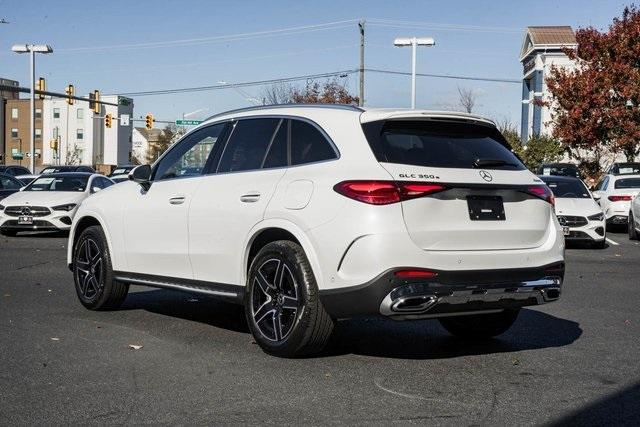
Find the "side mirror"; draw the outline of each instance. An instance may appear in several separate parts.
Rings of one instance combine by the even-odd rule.
[[[146,191],[148,191],[151,185],[151,181],[150,180],[152,171],[150,165],[141,165],[134,168],[128,175],[129,179],[137,183]]]

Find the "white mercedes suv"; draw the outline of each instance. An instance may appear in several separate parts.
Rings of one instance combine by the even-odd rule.
[[[139,166],[130,173],[131,181],[113,186],[87,199],[78,209],[69,238],[68,260],[80,302],[89,309],[113,309],[123,302],[131,284],[181,290],[215,296],[245,305],[247,323],[257,343],[269,354],[291,357],[319,352],[328,341],[336,320],[363,315],[379,315],[398,320],[437,318],[449,332],[467,338],[485,338],[502,334],[513,324],[521,307],[559,299],[564,273],[564,239],[553,209],[554,198],[548,187],[521,164],[493,123],[480,117],[460,113],[411,110],[364,110],[354,106],[289,105],[248,108],[215,115],[179,140],[151,166]]]

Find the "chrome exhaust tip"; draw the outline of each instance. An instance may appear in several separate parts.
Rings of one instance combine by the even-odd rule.
[[[421,295],[419,296],[411,296],[398,298],[392,302],[390,309],[392,312],[401,313],[423,313],[427,311],[437,304],[438,298],[434,296]]]

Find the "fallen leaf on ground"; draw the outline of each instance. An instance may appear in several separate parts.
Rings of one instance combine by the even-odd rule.
[[[58,341],[61,339],[57,337],[51,337],[50,339],[53,341]]]
[[[128,347],[135,350],[139,350],[139,349],[143,348],[143,345],[137,345],[131,344],[129,345],[128,346]]]
[[[12,295],[10,294],[4,294],[4,297],[9,297]]]
[[[520,363],[519,359],[517,358],[513,358],[512,361],[513,365],[519,365]]]
[[[625,325],[630,325],[631,323],[631,321],[627,319],[627,320],[624,321]]]

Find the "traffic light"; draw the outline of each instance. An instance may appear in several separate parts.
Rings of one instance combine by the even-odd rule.
[[[113,121],[112,115],[113,114],[109,113],[105,115],[105,124],[106,128],[111,128],[112,126],[112,119]]]
[[[75,95],[75,90],[73,85],[71,84],[69,84],[65,90],[65,92],[67,95],[67,102],[69,105],[73,105],[74,104],[74,100],[73,98]]]
[[[42,91],[46,91],[46,83],[45,78],[41,77],[40,77],[37,84],[37,90]],[[39,99],[44,99],[46,95],[42,94],[38,94]]]
[[[89,95],[90,102],[89,103],[89,107],[95,114],[99,114],[101,110],[101,106],[99,102],[100,98],[100,94],[99,90],[94,90],[92,94],[91,92]]]
[[[155,120],[153,116],[153,114],[149,113],[146,116],[145,121],[146,129],[150,130],[153,129],[153,124]]]
[[[50,148],[53,150],[57,150],[58,146],[58,140],[56,139],[51,139],[50,142]]]

